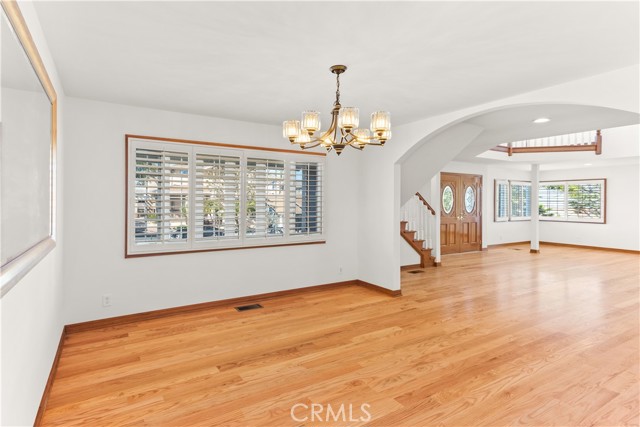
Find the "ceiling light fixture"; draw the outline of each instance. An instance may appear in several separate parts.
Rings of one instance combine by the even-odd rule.
[[[328,130],[319,136],[314,138],[315,133],[320,131],[320,113],[316,111],[303,111],[301,121],[291,120],[283,122],[283,136],[293,144],[299,144],[302,150],[322,146],[328,151],[335,150],[339,156],[346,146],[362,150],[366,145],[382,146],[391,138],[390,121],[390,113],[385,111],[378,111],[371,114],[370,130],[358,128],[359,122],[359,109],[355,107],[342,107],[340,103],[340,85],[339,76],[348,69],[343,65],[333,65],[329,70],[336,75],[336,99],[333,105],[331,123]]]
[[[533,123],[538,124],[546,123],[550,121],[550,119],[546,117],[541,117],[534,120],[533,119]]]

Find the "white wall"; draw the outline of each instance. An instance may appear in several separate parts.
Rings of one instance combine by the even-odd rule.
[[[540,221],[540,241],[633,250],[640,250],[640,218],[638,214],[640,210],[640,166],[636,157],[631,164],[622,164],[605,167],[584,167],[576,169],[560,170],[541,170],[541,180],[587,179],[596,178],[606,178],[606,224],[552,222],[546,221]]]
[[[400,252],[401,266],[406,266],[420,264],[420,256],[412,247],[408,242],[402,240],[400,247]]]
[[[347,151],[338,158],[333,152],[327,156],[326,244],[184,254],[124,259],[124,242],[125,134],[169,137],[289,149],[290,144],[282,138],[279,127],[69,98],[67,104],[66,143],[67,164],[65,169],[67,188],[65,200],[66,240],[65,267],[65,322],[71,323],[203,302],[349,280],[358,278],[357,216],[358,211],[359,153],[354,150]],[[112,307],[102,308],[101,299],[106,292],[112,295]]]
[[[19,5],[29,29],[58,95],[58,138],[57,203],[58,207],[57,236],[57,246],[0,300],[1,336],[1,405],[0,424],[5,425],[32,425],[35,417],[52,364],[64,324],[62,313],[63,284],[62,269],[63,234],[64,234],[62,201],[64,196],[63,174],[64,166],[64,147],[65,143],[63,122],[66,114],[64,93],[32,3],[20,1]]]

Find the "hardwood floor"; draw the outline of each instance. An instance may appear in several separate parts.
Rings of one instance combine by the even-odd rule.
[[[530,254],[528,246],[520,245],[445,257],[442,267],[402,273],[403,297],[395,298],[356,286],[263,300],[264,309],[244,312],[221,308],[73,334],[67,336],[44,418],[43,425],[231,425],[235,426],[366,425],[372,426],[639,425],[639,255],[595,250],[542,246],[542,254]]]

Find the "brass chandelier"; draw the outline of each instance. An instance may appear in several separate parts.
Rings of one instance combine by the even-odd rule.
[[[340,103],[340,85],[339,76],[348,69],[343,65],[333,65],[329,70],[336,75],[336,99],[333,105],[331,123],[328,130],[319,136],[313,137],[321,129],[320,118],[320,113],[316,111],[303,111],[301,121],[289,120],[283,122],[283,136],[293,144],[298,144],[302,150],[322,146],[328,151],[335,150],[339,156],[346,146],[361,150],[367,145],[382,146],[391,138],[390,121],[390,113],[385,111],[378,111],[371,114],[370,130],[358,128],[359,122],[359,109],[355,107],[342,107]]]

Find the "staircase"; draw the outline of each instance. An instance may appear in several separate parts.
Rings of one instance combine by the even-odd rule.
[[[400,232],[405,241],[417,252],[420,257],[420,267],[424,268],[428,265],[433,265],[434,257],[431,256],[433,245],[433,232],[435,211],[432,208],[420,193],[416,193],[401,209],[401,216],[402,218]]]

